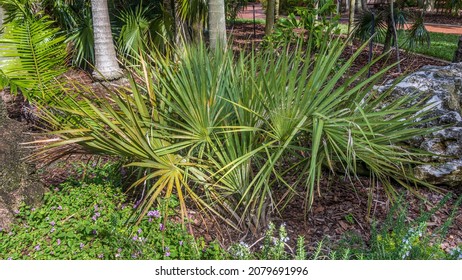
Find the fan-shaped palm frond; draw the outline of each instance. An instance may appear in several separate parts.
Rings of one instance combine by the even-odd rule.
[[[424,24],[423,18],[424,17],[420,16],[414,19],[414,22],[408,31],[409,33],[408,39],[410,48],[413,48],[420,44],[423,45],[427,44],[427,47],[430,47],[430,35],[426,28]]]
[[[144,7],[143,8],[141,4],[133,9],[124,9],[118,17],[123,24],[119,35],[118,40],[119,49],[125,53],[133,56],[137,54],[141,51],[145,51],[146,47],[150,45],[151,39],[150,29],[152,20],[148,16],[151,11],[149,7]]]

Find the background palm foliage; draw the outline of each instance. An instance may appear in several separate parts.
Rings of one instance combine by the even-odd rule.
[[[423,104],[407,97],[393,102],[382,103],[389,93],[371,93],[372,86],[388,68],[369,78],[364,78],[367,67],[354,74],[349,74],[351,65],[361,50],[339,65],[345,45],[340,38],[326,37],[314,54],[313,43],[289,45],[278,51],[268,50],[235,56],[230,50],[210,52],[202,45],[185,47],[174,62],[158,53],[137,55],[137,62],[127,65],[130,72],[130,87],[107,88],[104,96],[93,89],[76,85],[73,91],[80,92],[65,99],[56,98],[50,108],[43,108],[45,119],[52,128],[51,134],[58,136],[53,142],[47,141],[44,151],[77,143],[91,152],[116,155],[126,158],[132,166],[142,170],[141,175],[132,187],[147,187],[140,209],[141,216],[162,196],[168,198],[173,194],[179,197],[182,216],[186,215],[186,198],[194,201],[202,208],[219,216],[232,225],[256,233],[268,222],[268,217],[278,211],[294,196],[304,196],[306,209],[311,206],[317,194],[322,192],[320,179],[324,170],[343,173],[352,180],[361,172],[370,174],[372,182],[378,182],[392,198],[395,193],[394,182],[409,188],[420,182],[409,171],[419,153],[402,146],[403,141],[430,131],[416,128],[416,124],[427,114]]]
[[[182,0],[167,1],[153,0],[139,0],[135,1],[119,0],[114,0],[108,2],[113,35],[116,40],[119,53],[126,56],[134,55],[138,49],[155,48],[164,52],[168,50],[168,46],[174,46],[181,35],[185,40],[190,40],[201,35],[205,26],[207,13],[207,1],[203,0],[188,1]],[[80,0],[0,0],[0,5],[6,10],[6,22],[26,17],[39,18],[46,15],[54,22],[53,26],[62,29],[66,38],[66,42],[70,45],[73,65],[88,69],[94,64],[94,55],[93,28],[90,1]]]
[[[56,91],[51,88],[56,86],[55,79],[65,71],[64,65],[66,57],[66,46],[64,42],[65,38],[58,28],[53,27],[54,23],[50,18],[39,13],[34,15],[27,7],[23,7],[21,1],[12,0],[9,7],[13,10],[14,4],[22,7],[14,13],[10,13],[6,24],[4,24],[0,40],[0,72],[2,82],[1,87],[9,86],[14,93],[20,90],[28,100],[40,101],[49,100],[49,95]]]
[[[412,48],[419,44],[421,45],[425,44],[429,47],[430,43],[430,34],[426,29],[423,20],[423,13],[412,13],[400,8],[395,8],[393,12],[395,26],[393,27],[392,19],[392,14],[389,6],[384,6],[383,8],[374,10],[362,10],[355,19],[353,32],[354,36],[364,41],[368,40],[375,33],[375,40],[384,44],[384,52],[387,52],[393,44],[393,28],[394,28],[400,32],[406,34],[406,40],[410,47]],[[412,21],[409,30],[405,30],[404,26]]]

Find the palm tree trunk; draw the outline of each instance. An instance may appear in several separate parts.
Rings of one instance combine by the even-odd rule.
[[[4,15],[4,11],[2,7],[0,7],[0,28],[2,27],[3,23]]]
[[[350,0],[349,3],[348,11],[349,13],[348,30],[348,35],[350,35],[352,31],[352,27],[354,23],[355,12],[356,0]]]
[[[224,0],[209,0],[209,34],[210,48],[215,49],[218,45],[222,48],[226,47],[226,33],[225,10],[225,5]]]
[[[462,62],[462,36],[460,36],[459,39],[458,43],[458,47],[455,53],[453,61],[455,63]]]
[[[270,35],[273,29],[275,20],[275,0],[268,0],[267,4],[266,13],[266,20],[265,31],[265,35]]]
[[[400,57],[399,45],[397,32],[396,27],[395,17],[394,12],[394,0],[390,0],[390,12],[394,38],[395,48],[397,59],[397,68],[399,73],[401,72]]]
[[[117,60],[111,29],[109,15],[107,0],[91,0],[92,13],[94,37],[95,63],[95,69],[92,75],[96,80],[112,80],[120,78],[122,76],[122,72]]]
[[[277,21],[279,17],[280,7],[280,0],[275,0],[275,21]]]

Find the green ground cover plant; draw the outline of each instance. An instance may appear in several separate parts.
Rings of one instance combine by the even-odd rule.
[[[101,164],[94,167],[85,167],[85,177],[82,181],[83,168],[77,168],[81,170],[78,178],[71,178],[45,195],[43,205],[36,208],[24,205],[19,210],[16,215],[16,221],[9,230],[3,228],[0,232],[0,259],[115,259],[222,259],[225,253],[216,243],[206,244],[201,238],[195,239],[189,235],[181,223],[175,223],[165,218],[164,208],[152,208],[141,222],[135,226],[130,222],[136,203],[130,202],[121,189],[120,164]],[[173,199],[170,203],[172,209],[175,205]]]

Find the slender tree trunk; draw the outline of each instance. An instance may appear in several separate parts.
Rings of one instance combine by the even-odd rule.
[[[360,0],[361,4],[361,7],[362,11],[367,10],[368,9],[367,4],[367,0]]]
[[[356,0],[350,0],[349,3],[348,10],[349,14],[348,29],[348,33],[350,36],[352,29],[352,27],[354,23],[355,11]]]
[[[399,74],[401,71],[400,58],[399,45],[397,33],[395,20],[394,15],[394,0],[390,0],[390,12],[394,38],[395,48],[397,59],[397,67]]]
[[[91,1],[94,35],[95,65],[95,69],[92,75],[96,80],[113,80],[122,77],[122,71],[118,64],[111,30],[108,7],[107,0],[91,0]]]
[[[1,28],[3,24],[4,16],[5,15],[4,12],[3,8],[0,6],[0,28]]]
[[[462,36],[460,36],[459,39],[458,43],[458,47],[456,51],[455,50],[455,54],[454,57],[453,62],[456,63],[462,62]]]
[[[208,0],[209,6],[209,34],[210,46],[213,50],[218,46],[225,48],[227,43],[226,34],[226,24],[225,9],[225,5],[224,0]]]
[[[267,1],[266,16],[265,35],[270,35],[273,29],[275,20],[275,0],[269,0]]]
[[[170,43],[175,47],[180,49],[184,47],[184,43],[191,41],[187,33],[187,28],[185,23],[180,17],[178,13],[179,5],[177,1],[173,0],[163,0],[164,8],[170,19],[172,35]]]
[[[275,0],[275,20],[276,22],[279,17],[280,11],[280,0]]]
[[[392,44],[393,36],[393,29],[391,21],[391,19],[387,19],[388,23],[387,25],[387,29],[385,37],[384,44],[383,53],[385,53],[390,50]]]
[[[362,4],[361,0],[356,0],[355,3],[355,13],[358,13],[362,11]]]

